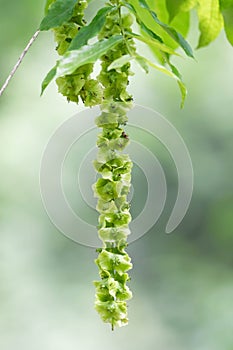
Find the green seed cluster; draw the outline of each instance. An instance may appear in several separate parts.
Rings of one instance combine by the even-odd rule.
[[[95,282],[96,292],[96,296],[95,307],[104,322],[110,323],[113,330],[115,326],[122,326],[128,324],[127,311],[127,302],[133,295],[126,284],[129,279],[128,270],[132,268],[131,260],[125,250],[127,243],[127,238],[130,233],[128,226],[131,220],[127,198],[130,188],[132,163],[128,155],[122,152],[129,142],[128,136],[122,127],[127,123],[127,113],[132,107],[132,98],[127,91],[128,79],[131,74],[130,69],[130,64],[128,63],[118,69],[108,70],[109,65],[114,61],[124,55],[129,53],[129,48],[133,51],[135,50],[133,42],[126,39],[128,44],[124,41],[108,52],[102,58],[102,68],[98,79],[104,87],[104,101],[101,106],[101,115],[96,118],[96,125],[103,130],[98,136],[97,144],[98,148],[97,158],[94,162],[94,167],[101,176],[93,186],[96,198],[98,198],[97,209],[100,214],[99,219],[99,227],[98,234],[103,243],[103,247],[100,252],[96,262],[100,272],[101,281]],[[117,10],[108,14],[105,25],[99,35],[99,39],[107,38],[116,34],[122,34],[120,23],[119,13]],[[120,19],[124,22],[124,29],[130,30],[131,21],[128,15]]]
[[[131,233],[128,226],[131,220],[131,216],[129,212],[129,204],[127,201],[127,195],[130,188],[132,163],[128,155],[120,153],[129,142],[128,136],[124,132],[120,125],[126,121],[126,113],[129,103],[112,102],[111,103],[102,105],[102,113],[96,120],[97,126],[103,128],[102,133],[99,135],[97,143],[99,149],[96,161],[94,163],[95,168],[101,175],[94,186],[95,195],[98,197],[97,209],[100,213],[98,234],[103,243],[103,247],[96,261],[98,267],[100,272],[101,281],[95,282],[96,292],[96,299],[95,306],[104,322],[110,323],[112,327],[125,325],[128,323],[127,314],[127,306],[126,301],[132,297],[132,293],[126,284],[129,279],[127,272],[132,266],[130,259],[125,250],[127,243],[127,236]]]
[[[103,90],[101,86],[97,80],[89,78],[93,70],[93,64],[87,64],[82,66],[75,70],[72,74],[57,78],[56,81],[59,92],[64,96],[68,98],[66,100],[79,103],[79,96],[85,105],[85,106],[89,107],[100,104],[102,102],[103,94]],[[81,27],[85,26],[84,11],[87,6],[87,0],[79,0],[75,6],[72,16],[69,21],[65,23],[59,27],[54,29],[54,33],[57,44],[57,52],[62,56],[69,48],[70,44],[72,40],[77,34]]]
[[[111,98],[115,101],[128,101],[132,100],[132,98],[127,91],[127,86],[129,82],[128,77],[133,74],[130,70],[130,63],[125,64],[124,66],[117,70],[111,70],[109,73],[108,68],[109,64],[124,55],[129,54],[129,49],[131,54],[134,54],[136,50],[134,44],[133,40],[128,39],[126,45],[125,41],[119,44],[102,57],[102,69],[100,74],[98,78],[101,83],[105,88],[104,93],[104,97],[106,100]],[[130,26],[132,25],[133,20],[131,15],[129,14],[122,16],[120,25],[119,15],[117,10],[107,15],[105,26],[104,26],[99,35],[99,40],[110,37],[118,34],[122,34],[122,26],[124,30],[130,32],[131,30]]]
[[[98,36],[98,40],[107,39],[116,35],[121,35],[123,40],[101,57],[101,70],[96,80],[92,79],[93,64],[86,64],[78,68],[71,74],[60,77],[56,80],[59,90],[70,101],[78,103],[81,98],[86,106],[100,105],[101,113],[96,119],[96,126],[102,130],[97,139],[98,152],[97,158],[94,162],[94,166],[100,177],[93,186],[95,195],[98,199],[97,208],[99,214],[99,221],[98,234],[103,243],[96,260],[101,280],[94,282],[96,289],[96,296],[95,307],[104,322],[110,323],[112,327],[126,325],[128,321],[127,312],[127,301],[133,296],[127,284],[130,278],[128,272],[132,267],[131,260],[126,251],[128,234],[130,234],[129,224],[131,220],[130,207],[127,197],[130,192],[132,163],[128,155],[123,152],[129,142],[129,138],[124,129],[128,120],[127,113],[132,107],[132,97],[127,90],[131,73],[129,62],[116,69],[109,69],[110,64],[125,55],[134,55],[135,49],[133,40],[125,34],[131,31],[132,19],[130,14],[122,15],[118,0],[111,0],[108,4],[112,9],[106,16],[105,23]],[[85,25],[84,16],[84,11],[87,5],[87,0],[78,0],[70,19],[54,30],[58,53],[63,56],[69,49],[70,44],[81,28]]]

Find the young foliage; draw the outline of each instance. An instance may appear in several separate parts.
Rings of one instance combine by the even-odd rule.
[[[218,36],[223,26],[223,19],[222,15],[220,11],[219,0],[206,0],[204,1],[199,1],[198,4],[197,11],[199,19],[199,29],[201,34],[199,39],[198,48],[208,45],[211,42]]]

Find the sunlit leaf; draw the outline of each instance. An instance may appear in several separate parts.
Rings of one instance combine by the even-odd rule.
[[[206,46],[216,38],[219,34],[223,26],[223,19],[222,15],[220,11],[219,2],[219,0],[207,0],[203,1],[199,1],[199,4],[197,10],[198,11],[199,23],[200,36],[199,39],[198,48]]]
[[[178,12],[179,14],[180,8],[181,4],[182,6],[183,0],[166,0],[166,5],[169,15],[169,21],[170,21],[175,17]]]
[[[138,14],[135,8],[132,4],[130,4],[127,2],[123,2],[124,6],[128,8],[134,15],[135,17],[137,22],[142,30],[155,39],[163,43],[163,41],[160,36],[159,36],[149,28],[146,25],[141,19]]]
[[[155,39],[161,43],[163,43],[162,39],[159,37],[161,36],[159,36],[151,30],[141,21],[139,24],[140,24],[140,28],[146,33],[154,39]]]
[[[165,45],[173,50],[177,49],[180,45],[175,41],[174,41],[168,33],[156,23],[150,14],[147,10],[142,10],[138,5],[137,9],[140,14],[143,18],[143,20],[150,29],[158,35],[159,35]],[[173,19],[171,24],[174,29],[178,32],[185,38],[189,30],[190,20],[190,16],[189,12],[179,12],[177,16]],[[165,4],[165,0],[157,0],[159,1],[148,0],[148,3],[151,9],[155,11],[158,16],[164,23],[168,23],[169,17]],[[162,52],[154,47],[150,47],[152,51],[158,60],[163,64],[164,64],[163,52]],[[130,0],[133,1],[138,1],[136,0]],[[141,31],[142,35],[144,33]]]
[[[193,54],[192,49],[188,43],[180,33],[178,32],[173,28],[167,24],[160,21],[157,15],[150,7],[145,0],[138,0],[139,3],[141,7],[142,8],[148,11],[155,22],[156,23],[174,40],[175,40],[184,51],[189,57],[194,57]]]
[[[197,0],[166,0],[166,5],[169,15],[169,21],[173,21],[171,20],[180,12],[184,12],[189,11],[197,4]]]
[[[56,77],[65,76],[63,75],[71,74],[79,67],[85,64],[89,63],[93,63],[97,60],[110,49],[123,40],[123,36],[119,35],[108,38],[90,45],[86,45],[82,47],[79,50],[67,51],[58,63],[57,72]]]
[[[173,19],[170,24],[171,26],[185,38],[186,37],[189,30],[190,21],[189,19],[190,15],[187,11],[182,12],[180,11]],[[154,10],[158,17],[161,21],[167,24],[169,23],[169,15],[166,7],[165,0],[157,0],[159,1],[148,0],[151,9]],[[169,46],[174,49],[178,47],[180,43],[178,43],[171,38],[162,28],[153,21],[154,23],[154,27],[156,24],[156,31],[162,38],[164,42],[167,46]]]

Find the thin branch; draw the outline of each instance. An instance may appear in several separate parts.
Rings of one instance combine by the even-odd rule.
[[[11,79],[12,79],[16,72],[22,62],[24,58],[31,46],[38,36],[40,32],[40,30],[37,30],[30,40],[29,42],[22,53],[17,62],[13,68],[11,72],[7,78],[0,91],[0,96],[1,96],[7,87]]]

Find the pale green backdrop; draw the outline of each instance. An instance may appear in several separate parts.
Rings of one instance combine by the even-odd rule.
[[[137,103],[155,109],[168,118],[178,130],[188,146],[193,162],[195,177],[193,198],[188,213],[179,227],[169,236],[164,233],[165,224],[175,199],[177,180],[174,164],[158,143],[151,143],[150,147],[160,159],[167,177],[169,192],[165,210],[157,225],[146,236],[129,246],[128,250],[134,262],[131,285],[134,297],[129,306],[130,325],[111,333],[109,326],[102,323],[93,308],[94,292],[92,281],[97,278],[97,269],[93,262],[96,255],[94,250],[76,244],[59,233],[47,217],[40,198],[39,177],[40,163],[44,148],[50,136],[59,124],[82,109],[66,102],[56,91],[55,85],[50,86],[44,96],[40,98],[40,83],[54,62],[56,55],[52,53],[53,39],[51,33],[42,33],[30,51],[4,95],[0,99],[0,206],[0,348],[6,350],[93,350],[127,350],[155,349],[162,350],[233,350],[232,326],[233,322],[233,164],[232,160],[233,142],[233,94],[232,90],[233,72],[233,51],[223,34],[209,47],[196,52],[196,61],[183,59],[176,60],[183,74],[189,93],[184,110],[179,110],[179,92],[174,81],[153,71],[146,77],[140,70],[132,79],[131,89]],[[23,48],[38,26],[43,13],[43,1],[1,1],[0,24],[0,83],[2,84]],[[197,43],[197,29],[194,15],[189,40],[194,47]],[[143,186],[134,189],[139,199],[144,197]]]

